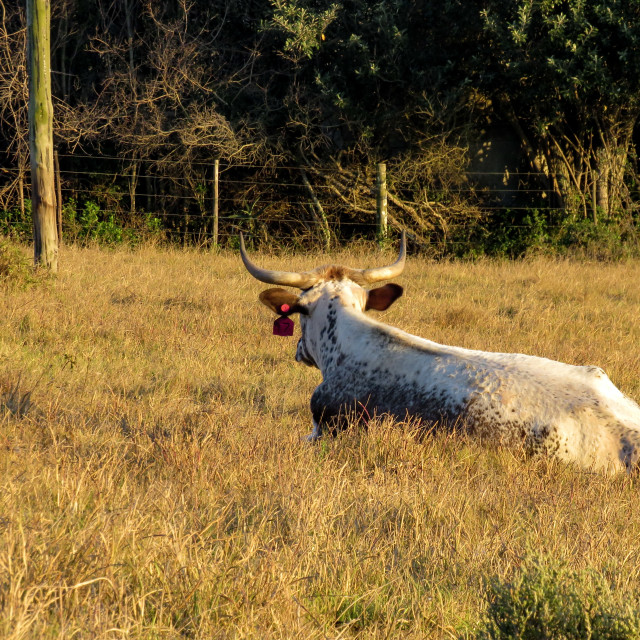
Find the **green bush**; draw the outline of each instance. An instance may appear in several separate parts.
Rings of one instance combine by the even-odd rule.
[[[549,222],[541,212],[535,209],[524,212],[519,211],[513,212],[507,209],[494,216],[493,225],[487,241],[487,252],[492,255],[502,256],[510,258],[518,258],[530,252],[542,249],[550,242],[549,231]]]
[[[80,217],[80,221],[81,227],[86,239],[95,238],[96,230],[99,220],[100,208],[98,204],[92,201],[86,201],[84,204]]]
[[[451,235],[451,248],[457,257],[470,258],[486,256],[514,259],[537,253],[601,260],[617,260],[640,256],[640,237],[638,220],[630,217],[604,217],[596,223],[592,219],[565,215],[560,212],[547,213],[534,209],[523,211],[506,209],[495,212],[487,223],[463,229]]]
[[[24,241],[28,240],[32,238],[32,224],[31,201],[27,199],[24,203],[24,210],[22,213],[18,208],[0,210],[0,236],[4,236],[15,240]]]
[[[29,260],[20,247],[0,237],[0,284],[29,284],[34,281],[33,269]]]
[[[487,582],[485,592],[488,605],[483,627],[476,636],[478,640],[636,640],[640,637],[640,612],[636,599],[615,591],[601,574],[593,570],[577,572],[549,559],[536,558],[526,560],[519,572],[510,580],[492,579]]]
[[[568,218],[561,225],[557,235],[557,249],[560,254],[565,251],[592,259],[621,259],[640,255],[640,247],[637,225],[633,219],[620,219],[612,218],[604,219],[597,224],[589,219],[576,219]]]

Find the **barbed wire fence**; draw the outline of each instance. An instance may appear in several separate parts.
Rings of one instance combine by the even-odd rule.
[[[172,241],[205,246],[234,243],[240,230],[256,242],[296,242],[312,239],[328,244],[329,240],[342,241],[352,238],[383,239],[389,233],[405,229],[418,245],[440,249],[470,242],[467,234],[484,229],[482,221],[500,210],[513,214],[502,225],[514,230],[530,225],[523,221],[527,215],[541,212],[549,217],[564,210],[553,206],[544,189],[536,185],[536,174],[529,172],[466,172],[466,179],[440,189],[424,190],[418,202],[411,185],[394,176],[391,169],[383,185],[371,170],[345,175],[342,169],[283,165],[236,165],[213,161],[209,163],[191,163],[188,176],[181,174],[182,163],[165,160],[145,160],[99,155],[61,155],[59,159],[58,183],[60,228],[67,240],[77,240],[83,226],[72,222],[111,221],[115,223],[146,221]],[[6,225],[28,216],[28,176],[19,176],[16,170],[4,168],[0,174],[0,209],[15,212]],[[459,212],[452,216],[449,211],[456,208]],[[335,186],[348,184],[343,191]]]

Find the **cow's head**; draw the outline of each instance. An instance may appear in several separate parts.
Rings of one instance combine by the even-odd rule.
[[[401,273],[404,268],[406,253],[406,238],[403,231],[398,259],[390,266],[365,269],[356,269],[340,266],[323,266],[308,272],[287,272],[262,269],[253,263],[247,256],[242,233],[240,237],[240,250],[242,259],[249,273],[262,282],[293,287],[303,290],[299,294],[283,288],[273,288],[263,291],[260,295],[261,302],[280,315],[300,314],[302,336],[298,344],[296,359],[312,366],[318,366],[319,349],[331,323],[335,322],[338,306],[360,312],[371,310],[385,310],[404,292],[401,286],[391,283],[367,291],[364,286],[393,278]]]

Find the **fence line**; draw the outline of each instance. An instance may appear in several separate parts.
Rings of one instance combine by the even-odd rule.
[[[91,155],[59,154],[59,158],[64,158],[78,160],[94,160],[99,161],[110,160],[125,163],[141,162],[153,165],[174,164],[183,164],[182,162],[169,158],[160,159],[140,158],[128,158],[117,156],[102,155],[98,156]],[[224,162],[220,160],[220,171],[236,169],[259,169],[271,171],[276,170],[298,172],[300,169],[300,165],[261,164]],[[494,172],[482,171],[465,171],[465,175],[504,176],[507,172],[509,176],[547,177],[543,171],[519,170],[512,171],[510,168],[508,171],[498,171]],[[319,173],[341,173],[340,167],[334,168],[313,166],[313,171]],[[189,166],[208,168],[213,166],[215,158],[209,162],[199,161],[188,161]]]
[[[488,172],[464,171],[465,176],[492,176],[504,178],[505,176],[509,178],[523,176],[527,178],[546,177],[544,173],[526,172]],[[299,182],[268,181],[255,178],[243,180],[235,178],[222,178],[221,182],[228,184],[256,184],[278,186],[300,186]],[[131,174],[123,171],[117,172],[61,169],[61,175],[80,175],[92,177],[101,176],[107,177],[118,176],[124,178],[130,178]],[[189,183],[187,178],[176,176],[152,173],[137,173],[135,179],[165,179],[169,181],[180,183],[182,181]],[[21,172],[17,169],[1,167],[0,171],[5,174],[10,173],[19,176]],[[409,182],[395,179],[393,184],[410,184]],[[250,168],[245,164],[229,168],[236,169]],[[321,173],[340,173],[336,170],[332,171],[323,169]],[[332,188],[327,185],[318,185],[318,188]],[[210,170],[214,165],[206,165]],[[533,189],[537,191],[546,191],[543,189]],[[299,167],[295,170],[299,171]]]
[[[136,191],[136,198],[147,198],[151,197],[161,199],[176,199],[198,201],[211,201],[211,195],[202,196],[189,194],[181,194],[153,193],[142,191]],[[109,195],[107,192],[95,189],[84,189],[77,187],[62,187],[62,193],[78,193],[87,194],[99,197],[105,197]],[[513,189],[503,189],[498,192],[501,194],[510,193],[526,195],[538,195],[548,193],[546,190],[538,189]],[[472,189],[448,189],[446,193],[460,195],[460,194],[473,195],[483,192]],[[260,202],[270,204],[277,204],[283,201],[279,199],[262,199],[261,197]],[[290,204],[311,204],[311,200],[286,201]],[[237,198],[219,198],[219,202],[236,202]],[[269,186],[269,183],[257,183],[250,183],[259,186]],[[128,194],[124,192],[118,192],[118,195],[127,196]],[[271,186],[288,186],[276,183]],[[302,185],[288,185],[291,187],[302,187]],[[426,203],[412,202],[411,204],[417,205]],[[224,187],[227,183],[221,181],[220,185]],[[318,190],[322,187],[319,185],[313,188]],[[491,204],[487,204],[485,208],[490,208]],[[529,209],[541,207],[526,207]],[[376,194],[372,192],[372,199]],[[433,200],[427,204],[434,204]],[[117,194],[110,194],[113,197]]]
[[[233,237],[240,228],[250,235],[257,227],[263,235],[265,226],[271,225],[280,237],[295,237],[297,224],[302,233],[322,233],[318,218],[318,209],[329,211],[326,220],[332,232],[342,228],[358,233],[358,229],[382,239],[386,234],[380,232],[383,216],[376,212],[376,197],[382,185],[373,172],[356,177],[341,174],[340,169],[313,169],[314,175],[336,174],[350,185],[360,189],[358,203],[345,193],[336,195],[336,186],[319,183],[311,184],[302,180],[293,182],[288,175],[278,179],[277,171],[289,171],[299,177],[301,168],[284,165],[221,164],[220,171],[248,171],[259,169],[272,175],[256,175],[249,177],[227,174],[216,179],[218,163],[200,163],[207,171],[200,181],[145,170],[133,176],[125,169],[108,172],[102,164],[99,171],[90,171],[91,161],[145,162],[149,165],[164,166],[177,163],[169,158],[162,161],[101,156],[83,156],[60,154],[59,158],[85,164],[80,170],[64,168],[60,171],[62,200],[68,207],[74,198],[75,220],[84,223],[93,215],[104,217],[138,214],[167,221],[163,230],[169,237],[212,239]],[[497,185],[492,188],[455,185],[426,191],[434,200],[415,202],[404,200],[398,206],[397,195],[410,192],[410,181],[393,179],[389,193],[389,214],[404,224],[411,223],[407,208],[416,208],[423,217],[420,241],[425,244],[447,245],[468,244],[468,240],[451,240],[448,235],[471,228],[468,221],[458,222],[453,218],[444,220],[433,208],[448,215],[437,196],[476,196],[478,209],[485,212],[510,210],[516,217],[531,211],[551,213],[564,211],[549,199],[543,202],[544,189],[523,184],[524,176],[530,179],[544,174],[528,171],[512,172],[507,176],[515,181],[513,185]],[[0,178],[24,177],[24,190],[28,193],[28,174],[20,174],[17,169],[0,169]],[[506,172],[466,172],[467,176],[504,177]],[[530,224],[502,224],[503,230],[532,228]],[[536,207],[516,201],[515,197],[539,201]],[[340,217],[330,214],[334,204],[342,213]],[[473,227],[476,232],[486,233],[481,223]],[[256,187],[252,193],[243,192],[241,187]],[[562,225],[545,224],[548,229],[560,229]],[[102,181],[104,188],[91,184],[91,180]],[[299,215],[292,215],[288,208],[298,209]],[[273,193],[278,188],[283,195],[275,197]],[[273,208],[282,207],[282,216]],[[457,201],[443,206],[461,205]],[[289,226],[290,236],[283,235]],[[393,177],[393,168],[386,172]]]
[[[488,211],[494,210],[525,211],[563,211],[563,208],[550,206],[507,206],[495,204],[483,204],[482,209]],[[314,203],[310,200],[268,200],[256,199],[252,206],[254,207],[258,205],[263,206],[283,204],[302,206],[312,206]],[[195,196],[167,195],[161,195],[143,194],[137,193],[136,198],[144,199],[150,196],[167,199],[189,200],[195,202],[203,202]],[[98,211],[106,213],[122,213],[122,209],[113,209],[100,207]],[[82,193],[86,193],[97,196],[104,196],[104,192],[96,192],[77,190],[71,192],[75,194]],[[233,198],[220,198],[219,203],[237,203],[237,200]],[[189,215],[200,215],[200,213],[180,214],[174,214],[167,212],[162,212],[162,216],[169,216],[176,215],[180,216]],[[207,197],[204,202],[211,202],[211,198]],[[204,213],[201,215],[212,215],[209,213]],[[370,213],[374,213],[374,208],[372,208]],[[417,205],[421,203],[409,203],[415,205]],[[61,190],[65,193],[65,188]]]
[[[244,180],[223,178],[219,180],[221,185],[247,185],[301,188],[303,184],[295,182],[271,181],[261,180],[257,178]],[[61,170],[60,175],[66,176],[110,177],[131,178],[130,174],[119,172],[108,172]],[[150,179],[163,179],[175,184],[183,184],[191,187],[191,183],[184,178],[154,174],[136,174],[137,182]],[[511,191],[524,194],[539,194],[548,193],[547,189],[534,187],[506,186],[493,188],[497,192]],[[451,193],[465,194],[477,193],[482,187],[447,187],[446,192]],[[198,198],[193,196],[162,194],[147,194],[136,191],[136,196],[143,197],[150,196],[159,197],[187,197]],[[334,186],[318,184],[313,187],[318,190],[333,190]],[[505,174],[488,172],[484,173],[474,172],[473,175],[485,176],[501,176]],[[403,185],[409,186],[409,182],[394,180],[394,186],[399,187]],[[2,169],[3,173],[14,173],[18,176],[18,170],[8,169]],[[531,173],[519,175],[535,176],[544,174],[536,174]],[[62,187],[63,191],[72,190],[67,187]],[[96,194],[104,194],[100,191],[95,191]],[[467,171],[467,176],[472,174]],[[517,175],[511,172],[511,176]]]

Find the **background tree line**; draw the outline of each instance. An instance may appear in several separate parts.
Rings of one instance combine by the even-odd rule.
[[[328,215],[345,236],[360,233],[375,211],[371,192],[377,161],[387,161],[392,225],[407,229],[418,246],[443,238],[490,249],[497,241],[516,254],[554,227],[560,229],[564,241],[613,230],[617,240],[636,242],[638,116],[640,104],[640,1],[541,0],[430,0],[247,0],[238,3],[231,0],[52,0],[52,74],[55,118],[54,137],[64,176],[88,168],[86,156],[94,156],[89,171],[64,179],[66,212],[76,221],[87,205],[73,190],[90,187],[97,219],[115,211],[117,223],[133,223],[144,212],[156,214],[165,227],[198,228],[206,212],[212,162],[219,157],[224,171],[227,209],[238,214],[233,224],[259,229],[266,202],[270,219],[261,229],[271,236],[301,234],[306,230],[295,219],[319,219],[311,204],[300,203],[299,188],[322,193]],[[26,215],[25,184],[28,174],[27,88],[24,3],[0,1],[0,162],[4,170],[0,204],[6,216]],[[469,169],[487,133],[499,131],[517,141],[515,200],[490,207],[492,195]],[[110,158],[119,158],[117,178]]]

